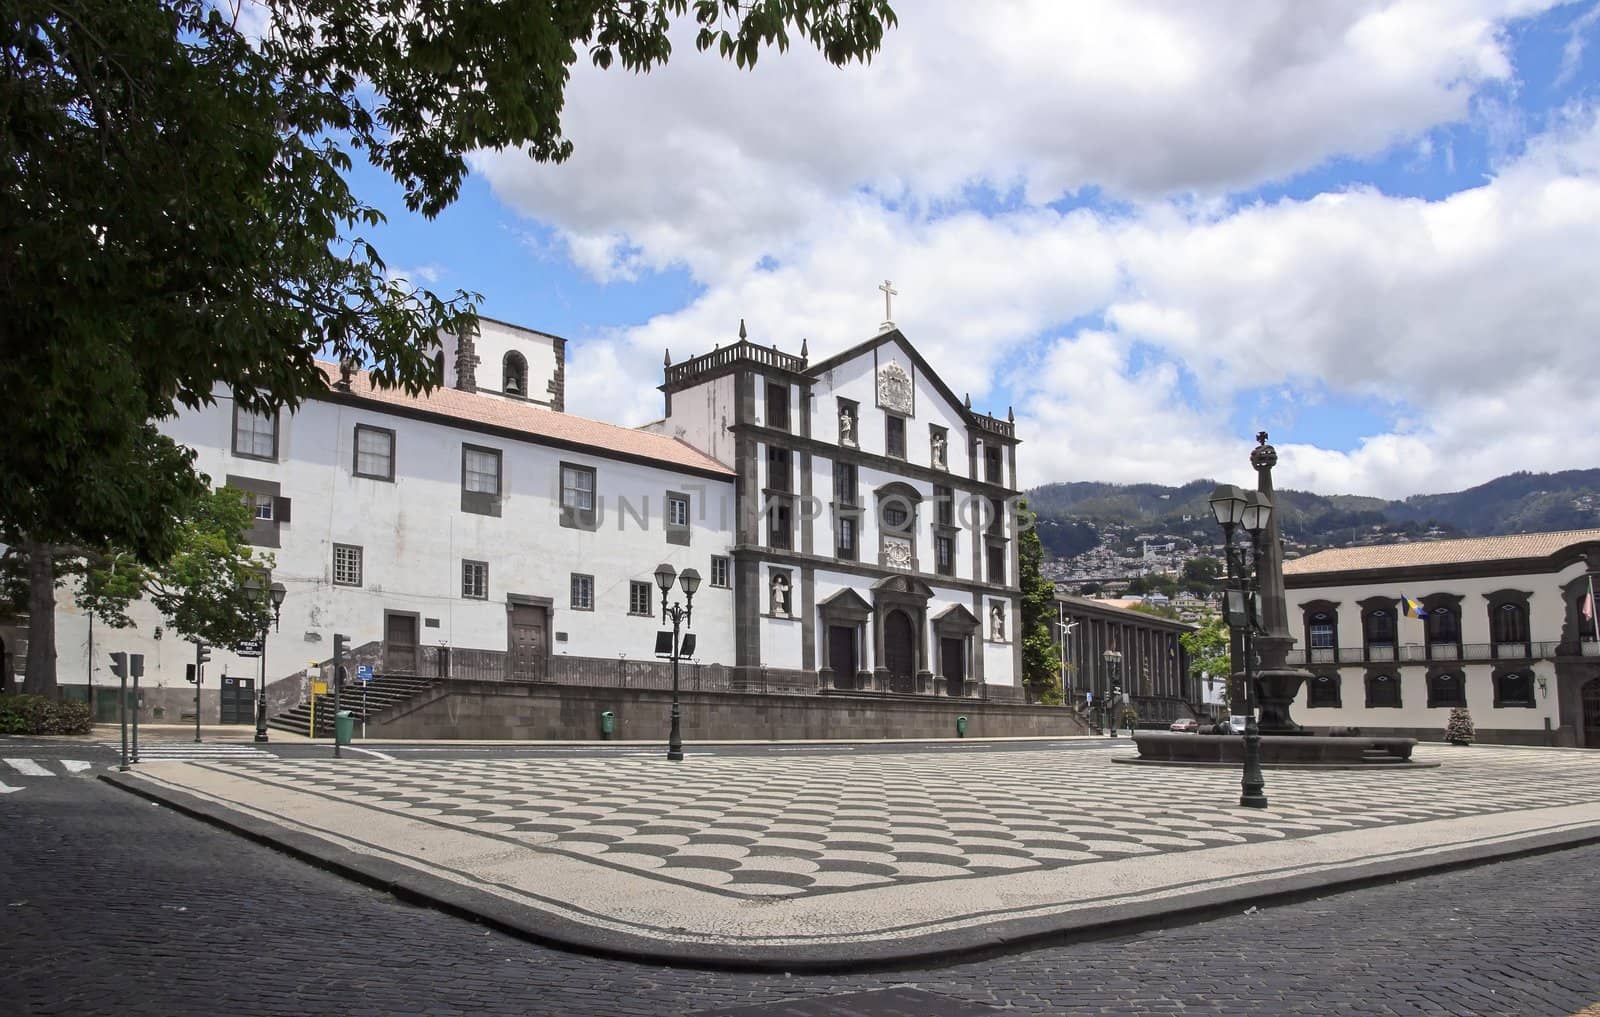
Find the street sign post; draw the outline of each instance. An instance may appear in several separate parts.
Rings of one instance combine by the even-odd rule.
[[[263,650],[263,645],[261,640],[249,640],[236,643],[234,647],[234,652],[237,656],[244,657],[261,657]]]
[[[373,666],[370,664],[361,664],[357,666],[357,678],[360,682],[365,683],[370,682],[373,678]]]
[[[367,736],[366,726],[367,704],[367,688],[373,677],[373,666],[369,664],[359,664],[357,668],[357,678],[361,685],[362,699],[362,737],[364,741]]]

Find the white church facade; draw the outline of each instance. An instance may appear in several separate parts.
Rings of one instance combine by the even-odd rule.
[[[336,631],[392,672],[540,681],[652,656],[662,600],[652,575],[659,563],[696,570],[703,580],[693,599],[694,665],[722,670],[733,688],[781,675],[820,689],[1021,700],[1015,519],[1016,443],[1012,422],[976,413],[950,391],[900,332],[891,328],[819,364],[741,339],[665,369],[665,418],[637,429],[565,413],[565,339],[484,318],[475,336],[443,338],[436,362],[442,385],[427,396],[375,388],[366,372],[324,365],[329,385],[295,410],[269,418],[242,412],[222,389],[213,405],[166,422],[166,433],[195,450],[199,471],[247,493],[256,516],[248,540],[273,557],[272,579],[287,588],[277,626],[267,635],[265,676],[270,684],[327,661]],[[97,630],[64,599],[56,621],[61,684],[114,682],[104,661],[109,649],[143,652],[154,701],[193,695],[183,676],[194,645],[162,632],[154,611],[135,610],[135,630]],[[259,662],[217,647],[207,675],[255,676]]]

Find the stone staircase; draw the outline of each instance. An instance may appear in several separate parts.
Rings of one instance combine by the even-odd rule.
[[[339,707],[353,714],[359,733],[361,721],[433,687],[442,679],[412,675],[376,675],[366,688],[364,713],[361,683],[353,680],[347,682],[341,694]],[[301,735],[332,738],[335,718],[334,701],[332,694],[317,697],[315,714],[316,730],[311,732],[311,703],[307,701],[283,713],[269,717],[268,727]]]

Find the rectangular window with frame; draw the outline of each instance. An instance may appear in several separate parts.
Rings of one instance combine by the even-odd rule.
[[[941,535],[935,537],[935,550],[936,570],[939,575],[951,576],[955,574],[954,559],[955,561],[954,537]]]
[[[488,563],[482,561],[462,560],[462,594],[463,598],[488,600]]]
[[[500,514],[501,489],[501,454],[499,450],[464,444],[462,448],[462,511],[496,516]]]
[[[768,427],[785,431],[789,430],[789,385],[777,383],[767,383],[767,394],[766,421]]]
[[[886,443],[886,454],[891,457],[902,459],[906,459],[906,423],[905,418],[892,414],[886,414],[885,419]]]
[[[252,507],[253,518],[258,522],[275,522],[275,503],[277,499],[269,494],[255,492],[247,495]]]
[[[395,431],[357,423],[354,434],[354,475],[361,477],[393,482],[395,476],[394,467]]]
[[[570,578],[570,606],[572,610],[592,611],[594,607],[594,579],[592,575],[573,573]]]
[[[666,540],[670,544],[686,545],[690,544],[690,497],[682,493],[668,491],[665,496],[664,508]]]
[[[793,512],[791,503],[785,499],[774,499],[769,506],[768,513],[769,532],[768,547],[786,550],[792,549]]]
[[[639,581],[630,581],[629,596],[629,615],[653,616],[652,593],[653,587],[651,583]]]
[[[842,559],[855,560],[858,554],[857,529],[857,518],[851,514],[841,514],[837,520],[836,556]]]
[[[835,460],[833,468],[834,480],[834,497],[837,504],[844,506],[858,506],[858,472],[855,464]]]
[[[243,409],[235,401],[233,428],[233,453],[238,456],[269,461],[278,461],[278,415],[253,413]]]
[[[563,462],[560,467],[561,503],[560,524],[565,527],[593,529],[597,524],[597,474],[594,468]]]
[[[989,484],[1004,485],[1004,474],[1002,450],[999,446],[986,443],[984,447],[985,479]]]
[[[936,509],[936,521],[938,525],[947,526],[953,526],[955,518],[954,493],[950,487],[939,485],[934,485],[933,492]]]
[[[731,559],[725,556],[712,556],[710,562],[710,574],[709,585],[718,588],[731,588]]]
[[[789,450],[768,444],[767,449],[767,460],[768,468],[767,487],[773,491],[788,492],[793,491],[792,462]]]
[[[363,549],[359,546],[335,543],[333,547],[333,557],[332,580],[334,585],[342,586],[361,587],[363,582]]]
[[[1006,551],[1006,544],[990,544],[987,549],[987,578],[990,583],[1005,585],[1007,572]]]

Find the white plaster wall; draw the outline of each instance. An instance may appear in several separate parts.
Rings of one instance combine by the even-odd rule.
[[[734,465],[734,437],[728,430],[736,419],[736,385],[734,375],[728,374],[699,385],[673,393],[671,398],[672,412],[666,419],[646,426],[646,430],[677,438],[730,467]]]
[[[185,414],[165,425],[168,434],[197,450],[197,466],[219,486],[229,474],[278,483],[291,502],[291,522],[281,524],[273,578],[288,587],[279,629],[268,638],[268,676],[291,674],[311,659],[327,659],[334,631],[348,634],[354,645],[382,639],[385,609],[422,615],[421,644],[506,650],[508,593],[551,598],[552,653],[594,656],[649,656],[658,622],[652,617],[628,615],[629,579],[652,582],[657,563],[696,568],[708,581],[711,555],[728,555],[732,542],[732,512],[724,522],[715,506],[734,502],[731,483],[473,432],[315,400],[280,421],[280,461],[271,463],[231,455],[232,402],[225,396],[213,407]],[[461,447],[463,442],[502,450],[502,515],[494,518],[461,511]],[[602,520],[595,533],[558,526],[559,462],[595,467]],[[693,616],[700,660],[732,664],[733,656],[732,598],[703,584]],[[135,630],[110,635],[100,625],[95,647],[143,652],[166,672],[169,656],[181,683],[182,665],[192,659],[192,644],[154,638],[155,612],[144,611]],[[391,483],[352,476],[354,426],[361,421],[396,431],[396,481]],[[87,619],[63,606],[58,644],[63,681],[77,681],[86,669]],[[693,502],[689,547],[668,543],[661,521],[668,489],[688,494]],[[331,585],[332,545],[337,541],[363,547],[363,585],[358,588]],[[489,562],[488,600],[461,597],[461,560]],[[578,612],[570,607],[570,575],[576,572],[595,576],[595,610]],[[253,674],[256,664],[218,649],[208,674]],[[617,509],[619,498],[648,513],[645,527]],[[96,679],[105,682],[109,673],[97,663]]]
[[[801,619],[803,608],[801,594],[802,574],[800,569],[790,566],[768,564],[760,569],[762,584],[759,605],[761,615],[761,661],[769,667],[800,669],[803,663],[804,638]],[[789,583],[789,617],[780,617],[772,615],[772,579],[775,572],[786,572]]]
[[[1397,606],[1401,593],[1417,601],[1435,592],[1461,595],[1462,643],[1491,643],[1487,594],[1507,589],[1529,592],[1529,634],[1533,643],[1559,641],[1565,612],[1560,588],[1584,573],[1580,561],[1559,572],[1470,578],[1449,578],[1424,583],[1391,581],[1287,590],[1288,625],[1300,648],[1304,638],[1303,605],[1314,600],[1338,603],[1338,645],[1344,650],[1363,646],[1360,601],[1378,597],[1392,598]],[[1386,668],[1401,677],[1402,708],[1366,708],[1364,679],[1370,665],[1361,660],[1340,662],[1341,707],[1308,707],[1309,689],[1300,690],[1295,715],[1299,723],[1316,726],[1399,727],[1436,727],[1442,730],[1450,708],[1427,708],[1426,661],[1404,661],[1392,664],[1374,663],[1371,668]],[[1539,659],[1531,666],[1536,678],[1536,707],[1494,707],[1493,663],[1463,662],[1468,707],[1476,727],[1521,730],[1544,730],[1547,718],[1552,728],[1559,724],[1554,663]],[[1399,615],[1396,639],[1403,657],[1405,646],[1423,647],[1426,643],[1424,620]],[[1330,664],[1308,664],[1311,672],[1326,672]],[[1547,691],[1538,692],[1537,677],[1544,677]]]

